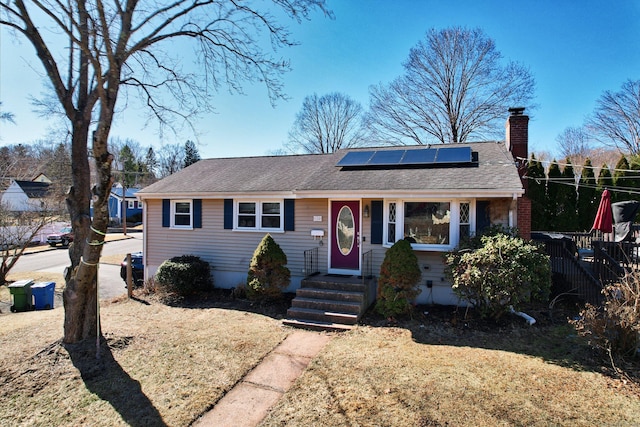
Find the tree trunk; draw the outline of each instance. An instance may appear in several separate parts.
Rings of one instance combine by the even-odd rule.
[[[99,182],[91,191],[90,184],[90,170],[87,152],[88,126],[89,120],[78,120],[79,126],[74,129],[72,146],[73,184],[67,196],[67,204],[75,234],[74,241],[69,250],[71,265],[65,272],[66,285],[63,295],[65,314],[63,342],[73,343],[101,335],[98,319],[98,291],[97,270],[108,224],[108,199],[111,187],[111,157],[107,151],[106,138],[107,133],[99,126],[94,137],[93,150]],[[93,199],[93,218],[91,217],[90,203]]]

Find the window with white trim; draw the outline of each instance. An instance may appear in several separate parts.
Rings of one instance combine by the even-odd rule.
[[[404,202],[403,235],[410,243],[429,245],[449,245],[451,240],[451,202],[408,201],[410,202]]]
[[[471,216],[470,203],[466,201],[464,202],[460,202],[460,216],[459,225],[460,237],[461,239],[470,237],[471,233]]]
[[[258,230],[283,231],[283,201],[238,201],[236,204],[236,213],[235,218],[236,224],[236,228],[240,230]]]
[[[176,228],[192,228],[193,224],[193,208],[191,200],[171,200],[171,227]]]
[[[387,241],[390,245],[396,242],[396,203],[391,201],[388,205],[387,225],[388,223],[387,232]]]
[[[455,200],[420,200],[409,199],[403,200],[385,201],[384,227],[385,245],[389,246],[403,238],[409,241],[415,250],[450,250],[457,246],[461,235],[468,235],[473,231],[471,225],[473,204],[467,201],[459,202]]]
[[[131,200],[129,200],[128,203],[128,209],[135,209],[135,201]]]

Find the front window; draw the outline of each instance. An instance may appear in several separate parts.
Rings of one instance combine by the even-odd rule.
[[[473,224],[475,204],[471,201],[443,200],[445,201],[407,199],[409,200],[389,200],[385,202],[384,225],[385,246],[390,246],[400,239],[405,239],[410,242],[415,250],[444,251],[453,249],[459,242],[461,236],[468,236],[473,234],[474,230]]]
[[[251,203],[244,202],[238,204],[238,228],[256,228],[256,203],[251,202]]]
[[[266,203],[262,203],[261,228],[268,228],[281,229],[281,204],[278,202],[270,202]]]
[[[192,228],[192,201],[173,201],[172,205],[173,221],[172,226],[176,228]]]
[[[282,202],[278,201],[266,201],[262,202],[256,201],[243,201],[236,204],[236,225],[237,229],[246,230],[273,230],[277,231],[283,229]]]
[[[404,202],[404,238],[413,243],[435,245],[449,245],[450,241],[450,234],[451,212],[450,202]]]

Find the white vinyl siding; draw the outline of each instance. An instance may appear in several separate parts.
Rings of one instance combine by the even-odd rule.
[[[238,233],[224,228],[223,219],[223,199],[210,200],[204,199],[202,203],[202,228],[195,234],[186,230],[161,228],[162,209],[160,200],[147,200],[148,217],[145,225],[146,243],[148,253],[145,260],[152,273],[165,260],[177,255],[190,254],[199,256],[211,264],[216,272],[247,272],[254,251],[267,231],[252,233]],[[310,233],[310,229],[323,229],[327,232],[327,199],[305,199],[296,201],[295,230],[273,235],[274,240],[279,244],[289,259],[287,266],[293,276],[303,276],[305,250],[317,247],[321,271],[326,271],[327,244],[320,245],[320,241],[313,238]],[[218,283],[214,285],[227,288],[238,286],[243,283]],[[322,222],[313,222],[314,216],[322,216]]]

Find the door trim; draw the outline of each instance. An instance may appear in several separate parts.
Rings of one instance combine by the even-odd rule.
[[[327,261],[328,267],[327,271],[331,274],[360,275],[362,271],[362,203],[362,199],[348,199],[329,199],[328,208],[329,227],[328,234],[328,254]],[[335,231],[335,223],[333,215],[333,202],[357,202],[358,206],[357,210],[359,211],[353,213],[357,220],[357,226],[355,242],[354,243],[357,247],[358,256],[357,269],[332,268],[332,258],[334,247]]]

